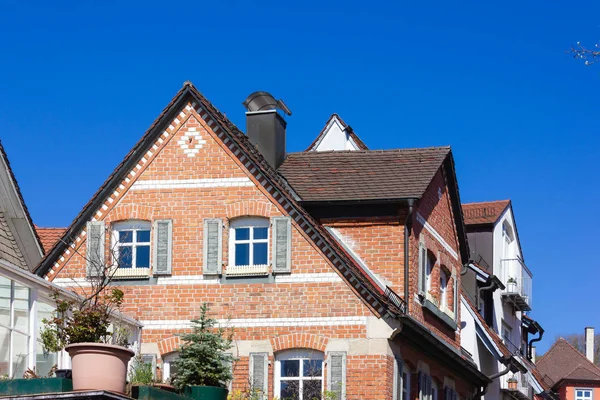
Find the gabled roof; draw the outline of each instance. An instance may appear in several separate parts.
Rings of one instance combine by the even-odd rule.
[[[190,82],[186,82],[168,105],[85,206],[63,235],[61,239],[44,258],[36,270],[36,275],[45,276],[63,253],[85,227],[86,222],[92,219],[96,213],[137,163],[142,158],[184,106],[190,102],[209,119],[213,130],[253,175],[288,213],[321,250],[340,273],[343,278],[376,314],[384,315],[386,311],[394,315],[400,314],[397,304],[397,295],[390,290],[382,290],[327,231],[324,227],[314,221],[298,202],[293,192],[288,185],[266,161],[254,145],[250,143],[248,138],[207,100]]]
[[[289,154],[277,171],[287,180],[304,202],[326,202],[380,200],[386,201],[421,197],[437,172],[451,152],[450,147],[432,147],[434,148],[352,151],[306,152]]]
[[[35,225],[35,229],[39,238],[40,238],[43,248],[44,254],[50,251],[54,246],[61,238],[64,234],[68,228],[44,228],[36,226]]]
[[[495,224],[510,204],[511,200],[500,200],[498,201],[467,203],[462,205],[465,223],[467,225],[474,225]]]
[[[14,250],[22,255],[29,269],[34,268],[43,253],[41,243],[35,231],[32,219],[23,197],[16,178],[12,169],[4,147],[0,141],[0,170],[0,184],[2,188],[0,195],[3,201],[0,205],[0,214],[3,214],[5,229],[11,230],[6,234],[12,237],[15,246],[19,246]]]
[[[330,117],[321,131],[317,137],[305,151],[306,152],[310,151],[314,151],[322,141],[329,131],[332,125],[336,122],[340,124],[348,135],[350,139],[357,148],[359,150],[368,150],[368,148],[356,134],[353,130],[338,114],[334,113]]]
[[[600,368],[595,365],[573,346],[563,338],[559,338],[553,345],[536,363],[538,369],[550,386],[555,386],[562,380],[600,381]]]

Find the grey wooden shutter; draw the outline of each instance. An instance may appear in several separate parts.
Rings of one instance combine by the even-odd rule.
[[[205,219],[204,222],[203,258],[203,273],[205,274],[212,275],[221,274],[222,270],[222,226],[223,224],[221,219]]]
[[[393,399],[396,400],[410,400],[402,398],[403,388],[403,360],[398,357],[395,358],[396,364],[395,379],[394,381],[395,383]]]
[[[287,273],[291,272],[291,217],[274,217],[271,219],[272,229],[272,259],[273,273]]]
[[[251,387],[252,392],[259,394],[259,398],[266,400],[268,396],[268,353],[250,353],[250,363],[249,367]]]
[[[419,263],[418,286],[418,290],[420,295],[425,296],[426,287],[427,259],[427,250],[423,243],[419,243]]]
[[[158,220],[154,222],[154,234],[153,269],[154,274],[159,275],[172,274],[172,220]]]
[[[346,352],[330,352],[328,356],[328,389],[336,394],[336,399],[345,399],[346,387]]]
[[[86,230],[87,238],[86,253],[87,275],[91,277],[104,276],[104,269],[106,268],[105,261],[105,226],[103,221],[88,221]]]

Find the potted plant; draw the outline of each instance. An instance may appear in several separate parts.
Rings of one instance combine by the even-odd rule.
[[[51,352],[58,352],[65,349],[71,357],[73,386],[73,390],[94,389],[101,389],[124,393],[128,362],[135,353],[128,348],[129,330],[114,323],[111,331],[111,320],[123,302],[123,292],[116,288],[108,289],[104,286],[101,291],[96,291],[89,297],[62,298],[57,291],[53,294],[56,304],[56,309],[51,318],[43,320],[44,326],[41,332],[41,337],[44,351]]]
[[[232,378],[231,366],[234,360],[233,356],[225,351],[231,349],[233,334],[233,330],[226,330],[222,327],[216,327],[217,321],[209,316],[209,307],[207,303],[203,303],[199,318],[192,320],[192,332],[180,335],[183,343],[180,348],[179,358],[174,363],[177,371],[172,378],[172,384],[181,390],[188,396],[196,399],[209,400],[226,400],[228,392],[226,385]]]
[[[510,293],[516,293],[516,288],[517,282],[516,278],[512,277],[510,277],[507,282],[507,292]]]
[[[518,381],[515,376],[511,376],[508,380],[508,389],[511,390],[517,390],[517,387]]]

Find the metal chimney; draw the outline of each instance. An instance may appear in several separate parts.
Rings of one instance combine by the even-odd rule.
[[[585,330],[585,346],[586,358],[592,362],[593,364],[594,362],[594,328],[592,327],[586,327]]]
[[[242,103],[247,110],[246,115],[247,120],[246,125],[246,133],[251,143],[256,146],[268,163],[274,168],[278,168],[285,159],[286,149],[286,122],[283,118],[277,111],[278,109],[291,116],[291,112],[282,100],[276,100],[273,96],[266,92],[259,91],[249,95],[246,100]]]

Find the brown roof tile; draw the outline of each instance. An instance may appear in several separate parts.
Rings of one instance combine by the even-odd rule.
[[[553,386],[561,380],[565,379],[570,380],[600,381],[600,369],[590,361],[574,347],[563,338],[559,338],[549,350],[536,363],[539,371],[549,385]]]
[[[494,224],[510,204],[510,200],[502,200],[498,201],[482,202],[462,204],[465,223],[467,225]]]
[[[278,169],[303,201],[344,201],[385,200],[407,198],[420,198],[450,152],[450,147],[437,147],[433,148],[384,150],[312,152],[292,153]]]
[[[35,229],[41,241],[43,247],[44,253],[48,253],[61,238],[64,234],[68,228],[44,228],[36,226],[35,225]]]
[[[336,117],[342,125],[347,131],[349,135],[354,142],[360,150],[368,150],[368,148],[364,142],[359,138],[353,130],[338,114],[334,113],[330,117],[327,121],[324,127],[321,131],[317,137],[305,151],[305,152],[314,150],[319,142],[320,142],[325,135],[326,130],[330,123]]]

